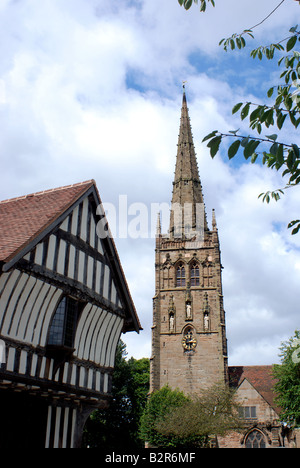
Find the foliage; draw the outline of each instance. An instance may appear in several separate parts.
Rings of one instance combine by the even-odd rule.
[[[140,437],[146,442],[155,447],[178,447],[188,442],[179,437],[167,434],[163,435],[160,431],[160,425],[167,415],[179,408],[183,407],[185,403],[190,400],[184,394],[178,390],[172,390],[169,386],[165,386],[160,390],[153,392],[149,398],[141,419],[140,430]]]
[[[200,11],[202,12],[206,11],[207,3],[211,2],[212,6],[215,6],[215,4],[214,0],[182,0],[178,0],[178,2],[182,7],[183,5],[186,10],[189,10],[193,4],[193,3],[198,4],[199,2],[200,1]]]
[[[132,358],[126,361],[126,345],[120,340],[117,349],[115,367],[112,383],[112,400],[108,409],[95,411],[88,421],[85,429],[84,440],[84,446],[88,446],[92,448],[105,448],[105,450],[135,450],[143,447],[143,443],[138,434],[138,427],[140,418],[147,400],[149,385],[149,359],[144,358],[139,360]]]
[[[236,104],[232,110],[232,114],[240,113],[240,120],[243,121],[249,117],[249,128],[257,134],[240,135],[239,129],[223,133],[216,130],[205,137],[202,142],[208,141],[207,145],[210,149],[211,157],[215,157],[219,150],[222,141],[229,138],[235,139],[229,146],[227,152],[230,160],[242,149],[244,158],[254,163],[258,161],[270,168],[281,172],[283,177],[289,177],[284,186],[276,190],[260,194],[261,200],[269,203],[271,199],[278,201],[286,189],[300,184],[300,147],[294,142],[280,141],[277,133],[261,136],[263,128],[271,128],[275,126],[280,130],[287,124],[292,128],[297,129],[300,123],[300,52],[295,49],[300,40],[300,33],[297,26],[290,29],[290,35],[282,41],[265,47],[261,46],[251,52],[252,58],[261,60],[265,57],[269,60],[273,59],[276,52],[287,52],[278,59],[278,65],[281,70],[280,76],[281,84],[271,87],[267,92],[267,97],[273,101],[270,105],[260,105],[250,102]],[[239,49],[245,46],[245,38],[235,35],[228,39],[224,39],[220,42],[227,51],[228,46],[234,49],[236,44]],[[300,228],[300,220],[296,220],[289,223],[288,227],[293,229],[291,234],[296,234]],[[252,30],[246,30],[242,33],[252,35]],[[284,48],[282,43],[286,43]]]
[[[224,435],[227,431],[240,428],[240,420],[238,416],[238,407],[234,400],[233,392],[227,387],[221,384],[213,387],[197,396],[187,397],[181,392],[172,390],[167,386],[153,393],[150,398],[141,421],[141,432],[144,439],[154,446],[163,447],[186,447],[203,448],[209,446],[211,437],[219,435]]]
[[[278,130],[282,130],[283,126],[289,124],[291,128],[297,129],[300,123],[300,52],[296,48],[300,40],[300,32],[297,25],[291,28],[288,36],[279,42],[256,48],[249,53],[253,59],[261,59],[273,60],[276,53],[282,54],[277,64],[281,69],[280,84],[272,87],[267,91],[267,97],[273,101],[268,105],[260,105],[250,102],[236,104],[231,112],[234,114],[240,111],[240,118],[242,122],[249,117],[249,128],[257,134],[241,135],[237,129],[226,133],[215,130],[205,137],[202,141],[208,141],[207,145],[213,158],[219,152],[222,141],[231,138],[235,139],[227,149],[229,159],[234,158],[241,149],[245,158],[253,163],[259,162],[268,167],[282,172],[283,177],[287,176],[288,180],[283,187],[273,191],[268,191],[259,195],[262,200],[269,203],[271,199],[278,201],[286,189],[300,184],[300,149],[297,143],[293,142],[279,141],[278,134],[274,133],[261,137],[262,129],[277,126]],[[241,50],[247,46],[246,39],[254,38],[253,30],[266,21],[286,0],[281,0],[277,6],[264,18],[257,24],[239,33],[234,33],[231,37],[221,39],[218,45],[223,46],[225,51],[232,50]],[[289,222],[288,228],[292,228],[292,234],[298,233],[300,229],[300,219]],[[194,3],[199,4],[198,0],[177,0],[187,11]],[[200,11],[205,11],[208,0],[200,0]],[[215,2],[210,0],[211,5],[215,6]]]
[[[238,405],[235,403],[233,390],[223,384],[219,384],[214,386],[207,391],[203,391],[200,395],[196,395],[183,406],[179,408],[167,415],[164,421],[160,423],[159,430],[164,434],[172,434],[178,437],[192,440],[198,445],[203,447],[208,446],[210,437],[219,435],[223,435],[227,432],[234,429],[236,430],[241,428],[241,422],[238,412]]]
[[[235,33],[229,38],[223,38],[219,43],[219,45],[223,45],[224,50],[227,51],[230,46],[231,51],[232,50],[236,49],[234,48],[240,49],[244,48],[246,45],[245,35],[250,37],[254,39],[253,30],[258,27],[264,22],[283,4],[285,0],[282,0],[264,19],[257,24],[248,29],[246,29],[241,33],[239,34]],[[279,48],[276,43],[275,48]],[[268,58],[272,58],[270,55]]]
[[[280,350],[281,350],[281,365],[274,365],[273,376],[278,380],[274,388],[278,396],[276,399],[276,403],[283,409],[281,415],[281,420],[290,425],[300,427],[300,331],[296,330],[294,336],[289,341],[282,343]]]

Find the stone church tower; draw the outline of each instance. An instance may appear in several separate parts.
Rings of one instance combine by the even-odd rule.
[[[165,235],[161,233],[160,215],[157,226],[155,268],[156,288],[153,303],[152,350],[151,365],[151,377],[150,392],[159,389],[168,384],[173,388],[178,388],[188,394],[196,393],[220,381],[227,381],[227,346],[222,289],[220,248],[216,220],[214,210],[212,220],[212,229],[208,228],[201,184],[198,169],[185,92],[184,90],[175,174],[173,189],[169,234]]]

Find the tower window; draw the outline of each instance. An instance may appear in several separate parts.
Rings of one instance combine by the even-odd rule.
[[[170,267],[165,267],[163,271],[163,287],[164,289],[168,289],[170,287],[171,275],[171,271]]]
[[[53,317],[49,332],[48,341],[48,345],[73,348],[76,327],[79,313],[79,305],[77,301],[69,297],[64,297],[59,304]]]
[[[193,264],[191,268],[191,286],[198,286],[200,285],[200,281],[199,266],[198,264]]]
[[[212,266],[210,263],[206,263],[208,264],[203,265],[203,287],[211,287],[213,282]]]
[[[177,287],[183,287],[186,285],[186,281],[185,268],[183,264],[181,262],[177,268],[176,283]]]

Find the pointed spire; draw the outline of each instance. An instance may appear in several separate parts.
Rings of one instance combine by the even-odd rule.
[[[178,142],[177,161],[176,160],[175,178],[174,183],[184,180],[186,181],[193,180],[200,184],[198,169],[195,150],[193,141],[193,137],[191,127],[189,115],[185,90],[185,86],[184,84],[183,93],[183,97],[181,113],[180,129]]]
[[[174,181],[173,185],[172,208],[170,222],[170,237],[194,237],[189,232],[195,233],[196,231],[203,232],[207,229],[207,225],[201,184],[199,176],[198,168],[191,127],[185,89],[185,83],[183,86],[183,96],[181,113],[180,128]],[[199,213],[202,218],[204,219],[199,219]]]

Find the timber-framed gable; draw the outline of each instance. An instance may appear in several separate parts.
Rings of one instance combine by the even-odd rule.
[[[29,424],[28,430],[33,434],[43,432],[45,447],[79,447],[85,420],[93,409],[105,406],[109,401],[116,348],[121,333],[141,329],[114,243],[111,237],[103,211],[100,198],[94,180],[83,183],[0,202],[0,219],[3,230],[0,234],[0,259],[1,263],[0,286],[0,339],[5,345],[4,358],[0,368],[0,385],[1,401],[13,402],[19,409],[31,406],[34,399],[44,416],[40,419],[24,412],[24,420],[35,420],[35,427]],[[100,220],[107,234],[99,238],[96,227]],[[13,443],[7,432],[1,434],[8,445]],[[14,231],[19,216],[19,232]],[[4,232],[11,233],[11,237],[4,237]]]

